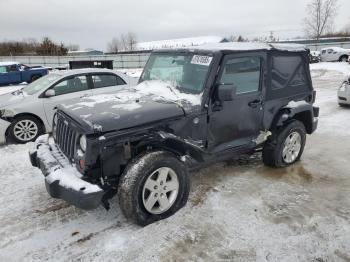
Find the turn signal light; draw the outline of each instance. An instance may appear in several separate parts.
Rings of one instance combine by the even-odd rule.
[[[81,170],[83,170],[85,166],[85,163],[83,159],[80,159],[79,162],[79,166]]]

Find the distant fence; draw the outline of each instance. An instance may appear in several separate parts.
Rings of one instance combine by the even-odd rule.
[[[22,63],[30,66],[34,66],[57,67],[61,67],[68,66],[69,62],[70,61],[85,60],[89,61],[98,60],[113,60],[113,68],[117,69],[124,68],[143,68],[147,61],[150,53],[138,53],[136,54],[124,54],[102,55],[90,55],[68,56],[0,56],[0,62],[5,61],[14,61]]]

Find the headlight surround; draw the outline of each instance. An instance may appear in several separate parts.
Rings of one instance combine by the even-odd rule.
[[[14,117],[15,115],[15,113],[11,110],[5,109],[1,109],[0,112],[0,117]]]
[[[86,151],[87,143],[86,136],[84,135],[83,134],[80,138],[79,142],[81,150],[84,152]]]

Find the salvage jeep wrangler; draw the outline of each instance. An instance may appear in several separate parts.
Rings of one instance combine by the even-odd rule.
[[[225,161],[246,154],[261,152],[264,164],[273,167],[289,166],[299,160],[303,152],[307,134],[312,134],[317,128],[319,109],[313,106],[316,93],[313,89],[309,68],[308,50],[298,45],[243,43],[224,43],[189,48],[154,51],[150,56],[137,85],[130,88],[122,88],[114,94],[90,96],[58,106],[53,122],[52,140],[46,135],[39,137],[30,153],[31,164],[40,168],[45,177],[46,189],[52,197],[62,199],[82,209],[93,209],[102,204],[107,210],[113,196],[118,195],[119,205],[126,218],[140,225],[146,225],[172,215],[186,204],[190,191],[189,171],[220,161]]]

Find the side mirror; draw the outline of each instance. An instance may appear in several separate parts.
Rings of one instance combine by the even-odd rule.
[[[55,96],[55,90],[54,89],[50,89],[46,91],[45,94],[46,97],[51,97]]]
[[[232,84],[219,84],[217,88],[217,98],[222,101],[233,101],[236,95],[236,86]]]

